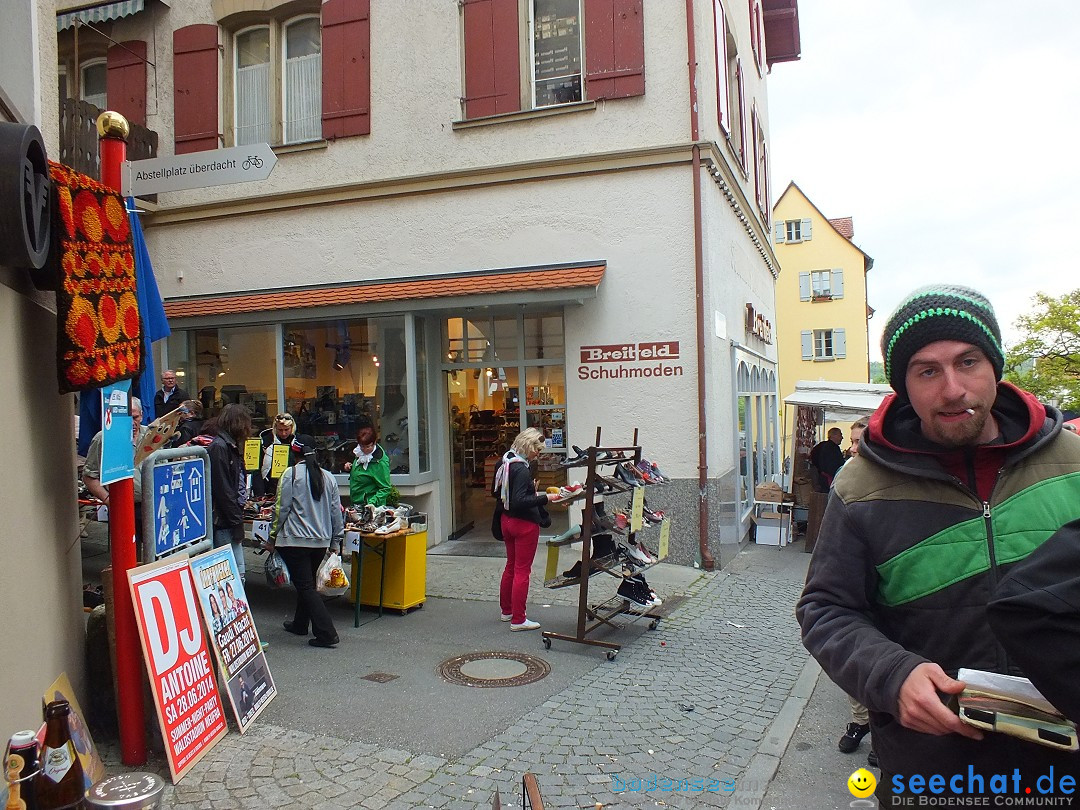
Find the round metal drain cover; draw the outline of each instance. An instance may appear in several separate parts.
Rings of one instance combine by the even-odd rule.
[[[473,687],[508,687],[525,685],[541,680],[549,674],[550,666],[545,660],[519,652],[495,651],[469,653],[442,662],[436,670],[441,677],[450,683]]]

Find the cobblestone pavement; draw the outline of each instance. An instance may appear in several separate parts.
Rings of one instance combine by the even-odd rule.
[[[359,807],[371,810],[410,808],[490,808],[496,787],[506,807],[521,806],[521,777],[527,770],[537,775],[546,808],[611,807],[758,807],[818,674],[799,642],[793,611],[809,557],[794,546],[783,549],[750,545],[721,572],[700,575],[688,569],[675,569],[669,576],[688,597],[654,632],[646,632],[625,646],[613,662],[604,662],[535,708],[524,707],[521,718],[456,760],[293,730],[259,721],[243,736],[232,731],[176,786],[167,786],[163,806],[191,810],[198,808]],[[501,561],[482,558],[445,558],[429,557],[428,594],[495,601],[495,592],[465,593],[463,582],[495,582],[485,567],[501,567]],[[110,769],[118,767],[115,746],[105,745]],[[473,565],[484,573],[464,581],[461,572]],[[670,789],[684,779],[683,790]],[[155,770],[168,775],[159,761]]]

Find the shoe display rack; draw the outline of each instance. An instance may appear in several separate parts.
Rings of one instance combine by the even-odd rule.
[[[615,469],[628,462],[636,466],[642,461],[642,447],[637,444],[639,431],[635,430],[631,446],[601,446],[601,430],[597,428],[595,445],[584,450],[581,459],[566,465],[568,469],[579,468],[586,470],[584,486],[568,500],[563,500],[552,505],[567,506],[583,500],[583,514],[579,538],[570,532],[549,542],[549,546],[562,546],[581,540],[581,560],[571,570],[576,576],[559,576],[545,581],[545,588],[579,587],[576,629],[573,635],[548,631],[542,631],[542,642],[549,650],[553,639],[605,648],[608,660],[614,660],[622,645],[616,642],[588,637],[602,626],[617,630],[636,620],[648,618],[650,631],[656,629],[662,616],[618,594],[596,604],[590,604],[589,585],[591,577],[603,573],[627,581],[627,576],[636,576],[659,561],[654,557],[649,563],[634,562],[634,571],[627,571],[625,551],[616,544],[607,544],[611,553],[603,553],[594,547],[593,537],[611,534],[601,518],[602,508],[594,501],[611,496],[631,494],[636,486],[615,476]],[[627,548],[637,546],[639,533],[626,526]],[[626,618],[620,624],[615,621],[619,615]]]

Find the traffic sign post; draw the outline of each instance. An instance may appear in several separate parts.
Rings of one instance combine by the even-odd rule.
[[[212,541],[212,511],[208,453],[203,447],[183,447],[157,451],[144,461],[141,467],[143,499],[143,523],[144,563],[184,550],[190,554]]]
[[[278,159],[268,144],[262,143],[137,161],[125,161],[122,166],[121,191],[124,196],[136,196],[262,180],[268,179]]]

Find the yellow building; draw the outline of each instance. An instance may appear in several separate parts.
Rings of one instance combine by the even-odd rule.
[[[832,382],[869,382],[868,318],[873,313],[867,302],[866,276],[874,260],[854,244],[851,217],[827,219],[795,183],[791,182],[773,208],[773,238],[781,272],[775,287],[775,301],[780,403],[792,392],[798,380],[824,380]],[[790,424],[784,424],[784,455],[791,455]]]

